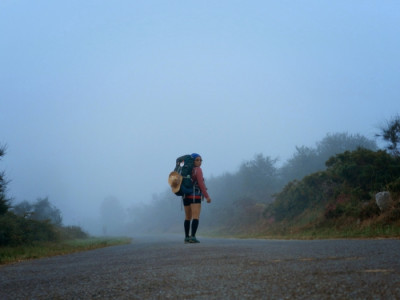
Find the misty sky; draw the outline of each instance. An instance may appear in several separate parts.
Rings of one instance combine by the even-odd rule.
[[[8,193],[17,202],[46,197],[63,212],[64,223],[81,223],[86,215],[97,216],[104,198],[114,196],[127,206],[133,203],[151,201],[152,196],[168,189],[167,178],[176,158],[183,154],[197,152],[203,156],[203,170],[206,178],[236,171],[243,161],[252,159],[256,153],[279,158],[282,163],[293,154],[296,146],[313,146],[328,133],[347,132],[351,134],[361,134],[372,139],[381,123],[400,112],[400,1],[345,0],[341,1],[171,1],[21,1],[1,0],[0,9],[0,144],[7,144],[7,153],[0,165],[9,180]]]

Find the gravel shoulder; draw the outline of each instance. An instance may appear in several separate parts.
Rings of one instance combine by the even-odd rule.
[[[17,264],[0,266],[0,299],[223,299],[396,299],[400,299],[400,240],[391,239],[373,240],[316,240],[310,241],[288,240],[226,239],[200,238],[201,244],[184,244],[182,236],[164,235],[162,236],[141,236],[133,237],[133,242],[128,245],[116,246],[67,255],[22,262]]]

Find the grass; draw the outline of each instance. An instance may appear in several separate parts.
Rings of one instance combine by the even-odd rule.
[[[319,239],[359,239],[400,238],[400,221],[389,223],[385,222],[380,218],[364,222],[360,222],[353,218],[328,221],[322,222],[313,216],[305,223],[303,219],[288,221],[283,221],[272,224],[263,223],[245,227],[233,230],[230,228],[218,228],[218,229],[202,231],[202,233],[210,237],[224,237],[247,238],[272,239],[300,239],[304,240]]]
[[[344,226],[339,228],[334,226],[328,226],[312,228],[304,228],[300,229],[296,228],[291,228],[280,232],[272,230],[258,234],[256,238],[290,239],[336,239],[340,238],[347,239],[360,239],[395,238],[400,238],[400,227],[395,225],[381,225],[373,224],[375,225],[361,226]]]
[[[105,238],[93,238],[69,240],[67,241],[56,243],[39,243],[31,245],[12,247],[0,247],[0,264],[5,264],[14,263],[26,260],[61,255],[90,250],[116,245],[129,244],[132,240],[129,238],[114,238],[109,237]]]

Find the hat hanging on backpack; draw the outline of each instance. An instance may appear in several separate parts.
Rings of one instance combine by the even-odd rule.
[[[174,171],[169,174],[168,182],[171,187],[173,193],[177,193],[180,189],[183,177],[182,179],[182,177],[178,172]]]

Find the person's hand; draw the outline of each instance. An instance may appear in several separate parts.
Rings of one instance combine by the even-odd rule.
[[[208,204],[209,203],[211,202],[211,198],[210,197],[206,199]]]

